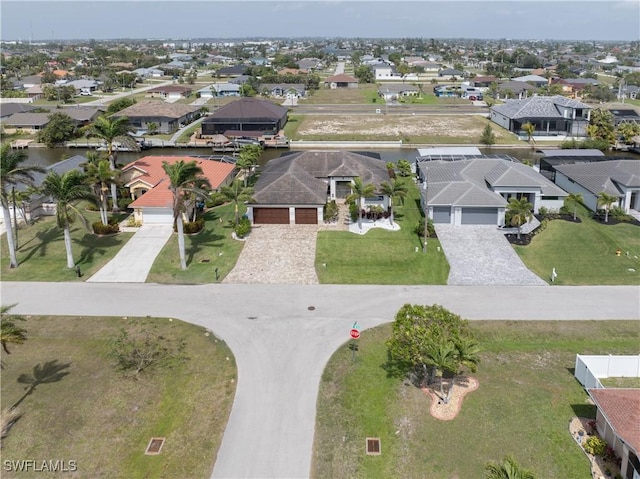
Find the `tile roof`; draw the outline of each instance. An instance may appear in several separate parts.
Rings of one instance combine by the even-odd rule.
[[[624,192],[616,185],[621,185],[625,187],[640,188],[640,161],[632,159],[628,160],[620,160],[600,161],[596,162],[559,165],[555,167],[556,170],[596,195],[602,192],[620,197]]]
[[[143,182],[149,186],[150,190],[132,203],[130,207],[172,207],[173,197],[169,189],[169,182],[162,166],[163,162],[173,164],[179,161],[196,161],[203,171],[203,176],[208,179],[213,189],[219,188],[235,169],[235,165],[232,164],[186,156],[147,156],[128,164],[122,168],[123,174],[136,169],[142,174],[130,180],[125,186],[129,186],[137,182]]]
[[[530,167],[520,163],[498,158],[476,158],[451,161],[439,160],[420,162],[419,166],[427,180],[427,201],[431,205],[479,206],[488,207],[506,205],[507,201],[498,193],[494,192],[489,188],[536,188],[540,190],[543,196],[567,196],[565,192]]]
[[[625,389],[604,388],[600,389],[589,389],[588,391],[599,409],[620,438],[633,449],[636,455],[640,453],[640,389]]]
[[[247,119],[266,118],[274,120],[278,120],[287,114],[288,109],[270,101],[253,98],[241,98],[221,107],[214,113],[205,119],[204,123],[216,122],[216,120],[225,119],[235,119],[242,118]]]
[[[564,118],[558,106],[576,109],[590,109],[591,107],[579,101],[570,99],[559,95],[549,97],[545,96],[535,96],[520,100],[507,100],[504,104],[492,106],[491,109],[512,119],[539,118]]]
[[[121,117],[125,116],[129,118],[143,117],[146,118],[166,118],[177,119],[189,114],[196,112],[200,107],[175,103],[167,103],[160,101],[146,100],[148,101],[141,101],[114,114],[113,117]]]
[[[389,177],[385,162],[381,160],[357,153],[342,151],[309,151],[292,153],[269,161],[265,167],[256,184],[254,197],[257,203],[268,204],[306,204],[321,205],[325,203],[327,198],[327,179],[331,177],[345,177],[349,178],[360,177],[364,184],[370,184],[378,185],[383,181],[389,181]]]

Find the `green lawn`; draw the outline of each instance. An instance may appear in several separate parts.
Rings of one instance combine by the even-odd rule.
[[[329,284],[446,284],[449,271],[449,267],[443,252],[438,250],[440,244],[437,239],[428,239],[427,255],[422,252],[422,244],[414,229],[422,215],[419,202],[419,191],[416,185],[408,180],[409,192],[403,204],[396,207],[395,220],[401,228],[398,232],[381,229],[373,229],[362,235],[346,232],[320,231],[317,238],[316,249],[316,268],[320,283]]]
[[[122,233],[112,236],[97,236],[87,231],[78,220],[71,229],[73,255],[76,265],[80,267],[83,277],[78,279],[75,270],[66,268],[66,252],[64,244],[63,230],[57,226],[55,217],[48,216],[39,218],[33,225],[28,226],[21,224],[18,233],[18,244],[17,255],[19,267],[15,269],[9,268],[9,257],[6,239],[6,233],[2,235],[2,254],[0,260],[3,281],[84,281],[106,264],[131,237],[133,233]],[[90,222],[99,221],[99,212],[84,212]]]
[[[184,271],[180,269],[178,244],[176,233],[172,236],[157,257],[147,278],[147,282],[158,283],[183,284],[199,284],[216,282],[215,269],[218,268],[219,282],[232,270],[245,243],[231,238],[233,229],[231,223],[234,217],[233,204],[226,204],[209,210],[205,214],[205,229],[200,233],[193,235],[185,235],[185,246],[188,268]],[[243,214],[246,208],[242,204],[240,214]]]
[[[385,341],[391,335],[391,325],[384,325],[362,333],[355,362],[346,343],[331,358],[323,374],[318,399],[312,478],[387,478],[391,477],[443,479],[482,478],[484,464],[489,461],[499,461],[506,455],[512,455],[519,464],[534,471],[538,478],[582,479],[590,476],[588,460],[568,432],[568,421],[575,415],[595,417],[595,408],[587,403],[587,394],[572,375],[576,354],[638,354],[640,336],[636,321],[523,322],[507,321],[474,321],[470,325],[483,349],[479,371],[473,376],[479,380],[479,388],[467,396],[457,417],[451,421],[436,420],[429,413],[429,400],[422,391],[398,378],[390,377],[383,367],[387,360]],[[381,437],[381,456],[368,456],[364,454],[366,437]]]
[[[19,324],[28,330],[28,339],[23,345],[10,347],[11,355],[3,355],[1,394],[4,409],[14,404],[25,394],[25,385],[17,379],[22,375],[32,376],[39,365],[47,376],[17,408],[22,414],[2,443],[3,460],[22,460],[27,459],[76,461],[77,473],[48,474],[48,477],[125,478],[209,478],[234,399],[237,373],[233,356],[226,344],[201,327],[162,318],[30,317]],[[117,371],[110,355],[110,342],[122,328],[129,329],[135,326],[154,328],[156,334],[185,340],[187,360],[172,366],[143,372],[138,380],[127,378]],[[151,437],[165,437],[166,441],[159,455],[153,456],[143,454]],[[42,476],[42,472],[12,473],[3,468],[2,478],[33,478]]]
[[[542,278],[548,279],[553,268],[556,268],[557,276],[555,284],[565,285],[614,284],[640,284],[640,227],[628,223],[612,225],[605,225],[591,219],[585,207],[580,207],[578,211],[583,223],[576,223],[560,220],[552,220],[546,229],[534,237],[530,245],[524,246],[515,246],[516,251],[527,266]],[[620,248],[623,253],[620,257],[616,256],[616,248]],[[628,250],[629,256],[625,254]]]

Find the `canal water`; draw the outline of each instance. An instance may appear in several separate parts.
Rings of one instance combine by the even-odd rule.
[[[200,156],[221,155],[208,148],[155,148],[138,152],[118,152],[117,161],[121,164],[127,164],[145,156]],[[43,166],[47,166],[76,155],[84,155],[88,152],[93,150],[81,148],[30,148],[26,151],[28,155],[27,164]],[[405,159],[411,162],[417,157],[417,148],[403,148],[367,149],[349,148],[350,151],[359,151],[375,153],[379,154],[381,159],[387,162],[396,162],[401,159]],[[496,154],[509,155],[520,160],[531,160],[535,163],[541,155],[536,153],[529,148],[480,148],[481,152],[487,154]],[[266,149],[263,154],[259,163],[262,167],[270,160],[290,151],[307,151],[300,150]]]

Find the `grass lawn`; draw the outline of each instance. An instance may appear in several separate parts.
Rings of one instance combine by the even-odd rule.
[[[20,324],[28,330],[28,339],[23,345],[10,347],[11,355],[3,355],[1,395],[4,410],[17,401],[27,392],[18,378],[22,375],[32,376],[39,365],[47,375],[17,408],[24,415],[14,424],[7,438],[2,441],[3,460],[34,459],[76,461],[77,473],[55,475],[94,478],[209,478],[234,398],[237,373],[233,356],[226,344],[202,328],[175,320],[159,318],[29,317]],[[120,328],[130,329],[135,324],[154,329],[154,333],[185,340],[187,360],[171,366],[142,372],[138,380],[126,378],[116,370],[113,359],[109,357],[111,340],[118,335]],[[165,437],[166,441],[159,455],[144,455],[150,437]],[[3,477],[40,477],[41,473],[14,474],[3,470]]]
[[[515,246],[515,249],[527,267],[543,278],[548,279],[554,267],[557,272],[556,284],[565,285],[614,284],[640,284],[640,227],[630,224],[605,225],[591,219],[586,208],[580,207],[577,212],[583,223],[576,223],[560,220],[554,220],[549,223],[546,229],[534,237],[528,246]],[[616,256],[616,248],[620,248],[623,253],[620,257]],[[629,256],[625,254],[628,250]]]
[[[363,84],[355,88],[345,88],[333,89],[321,87],[320,89],[311,91],[308,97],[301,101],[301,104],[364,104],[371,103],[373,98],[377,98],[377,86],[374,84]]]
[[[601,384],[608,388],[640,388],[640,377],[612,377],[610,378],[604,378],[600,379]]]
[[[473,375],[479,382],[479,388],[467,396],[457,417],[451,421],[436,420],[429,413],[429,399],[422,391],[398,378],[389,377],[383,367],[387,359],[384,341],[391,336],[391,324],[362,332],[355,362],[346,343],[332,356],[324,372],[319,392],[312,469],[312,477],[323,478],[361,477],[369,479],[394,477],[443,479],[482,478],[485,462],[502,460],[505,455],[512,455],[520,465],[532,470],[539,478],[583,479],[590,476],[589,462],[568,432],[568,421],[575,415],[595,417],[595,407],[588,404],[586,393],[572,375],[576,354],[638,354],[640,337],[636,321],[586,321],[556,322],[475,321],[470,324],[483,349],[479,371]],[[365,452],[365,437],[381,437],[381,456],[366,456]]]
[[[329,284],[445,284],[450,270],[443,251],[437,251],[440,244],[437,239],[428,239],[427,254],[423,254],[421,240],[413,230],[422,216],[419,201],[419,191],[416,185],[408,181],[409,193],[404,199],[404,205],[398,205],[395,209],[395,221],[402,227],[398,232],[381,229],[373,229],[362,235],[346,232],[320,231],[317,238],[316,249],[316,269],[320,283]],[[415,252],[415,247],[419,248],[419,252]]]
[[[66,268],[66,254],[63,230],[57,226],[55,217],[46,216],[38,219],[33,225],[27,226],[23,224],[19,227],[17,257],[20,267],[10,270],[6,233],[0,238],[2,242],[0,264],[3,281],[84,281],[106,264],[131,237],[132,233],[119,233],[114,236],[97,236],[87,231],[78,220],[71,229],[73,255],[76,265],[80,267],[83,277],[78,279],[75,270]],[[91,223],[99,220],[99,212],[84,212]]]
[[[177,284],[199,284],[216,282],[215,268],[218,268],[219,282],[229,273],[234,266],[243,247],[244,243],[233,239],[231,235],[233,230],[231,223],[234,217],[234,208],[232,204],[226,204],[209,210],[205,214],[205,229],[198,234],[192,235],[185,235],[185,246],[188,268],[184,271],[180,269],[178,244],[176,233],[171,237],[157,257],[147,278],[147,282]],[[241,204],[240,215],[247,209]]]

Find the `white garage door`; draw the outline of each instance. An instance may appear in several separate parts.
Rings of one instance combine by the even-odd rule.
[[[143,212],[143,224],[173,224],[173,214],[170,210],[164,209],[160,209],[154,210],[145,209]]]

